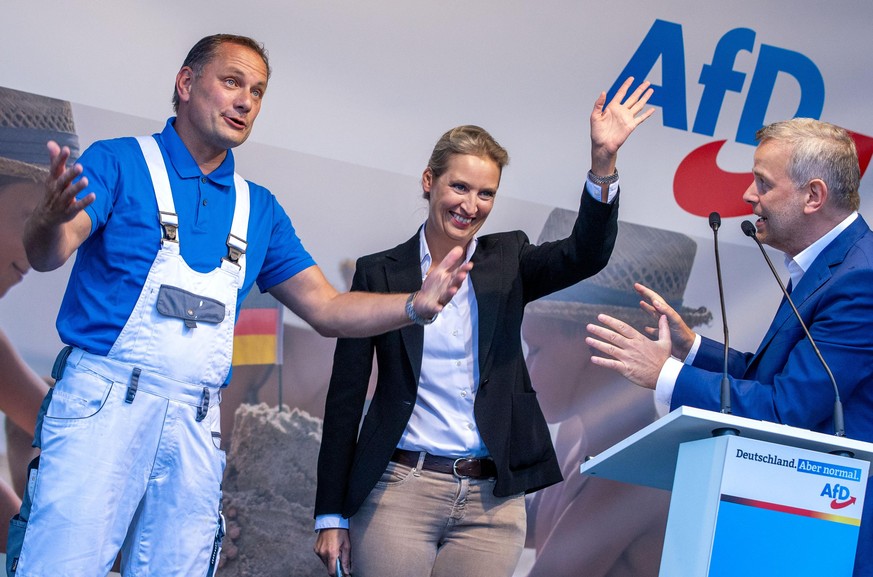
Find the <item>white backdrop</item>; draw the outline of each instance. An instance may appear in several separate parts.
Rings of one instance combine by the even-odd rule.
[[[0,44],[0,85],[70,100],[83,146],[98,138],[158,131],[171,113],[172,80],[190,46],[204,35],[222,31],[250,35],[266,43],[274,72],[251,140],[236,153],[242,174],[271,188],[289,212],[299,233],[332,282],[342,286],[339,262],[404,241],[426,214],[417,182],[435,140],[449,127],[467,122],[485,126],[512,155],[487,230],[523,229],[535,240],[551,207],[575,208],[589,160],[587,119],[598,93],[613,86],[653,29],[671,33],[652,46],[664,55],[643,72],[656,86],[656,113],[622,150],[618,164],[622,178],[621,220],[684,232],[697,240],[699,248],[684,302],[690,306],[705,306],[714,313],[713,323],[699,332],[718,338],[722,333],[707,217],[687,212],[674,198],[674,180],[681,161],[698,148],[716,141],[727,141],[717,159],[722,171],[741,173],[751,168],[753,146],[737,141],[738,126],[748,103],[767,104],[762,122],[792,117],[805,99],[823,97],[816,116],[873,137],[869,98],[873,84],[873,51],[868,47],[873,5],[869,0],[841,0],[827,5],[815,0],[749,0],[640,2],[480,0],[416,3],[397,0],[248,1],[70,0],[54,3],[4,2]],[[720,234],[732,345],[754,349],[781,295],[755,246],[738,231],[742,217],[726,217]],[[53,325],[69,267],[47,274],[32,273],[0,302],[0,324],[36,371],[45,374],[59,346]],[[714,194],[720,177],[717,172],[698,187],[705,213],[719,209],[725,199]],[[742,29],[747,47],[715,57],[720,41],[734,29]],[[719,83],[731,84],[720,103],[700,112],[707,88],[716,93]],[[753,91],[753,79],[770,65],[779,71],[772,84]],[[862,179],[862,212],[869,212],[873,186],[869,174]],[[712,135],[694,129],[699,113],[713,125]],[[790,66],[799,62],[803,73],[792,73]]]
[[[747,170],[751,163],[751,146],[732,144],[762,44],[802,54],[813,62],[823,77],[825,92],[823,118],[864,134],[873,135],[873,116],[868,113],[873,55],[869,48],[869,28],[873,21],[873,4],[866,0],[842,0],[825,5],[815,0],[723,0],[649,2],[618,0],[609,3],[573,0],[491,0],[430,2],[329,0],[280,2],[253,0],[243,3],[224,0],[173,2],[67,0],[63,2],[4,2],[0,51],[0,79],[3,85],[160,121],[169,116],[172,80],[187,50],[198,38],[221,30],[251,35],[266,43],[275,72],[252,139],[275,146],[418,177],[433,141],[449,126],[470,122],[487,127],[509,150],[513,159],[500,193],[572,209],[581,177],[588,168],[587,116],[598,92],[611,86],[657,19],[677,24],[682,30],[688,126],[692,126],[703,88],[698,82],[703,65],[710,63],[719,40],[731,29],[748,28],[755,32],[752,52],[740,52],[734,67],[746,75],[739,92],[727,92],[712,138],[664,126],[662,114],[656,114],[627,148],[619,161],[626,184],[641,192],[624,206],[623,218],[639,223],[699,230],[702,223],[671,204],[669,194],[676,165],[691,149],[718,138],[729,141],[720,161],[726,170]],[[789,74],[779,74],[766,120],[794,116],[799,87]],[[660,84],[660,65],[649,75],[654,84]],[[864,181],[864,196],[870,196],[870,182]]]
[[[868,28],[873,22],[873,4],[865,0],[841,0],[826,7],[811,0],[745,0],[648,3],[626,0],[608,3],[566,0],[411,3],[398,0],[305,2],[227,1],[151,2],[70,0],[58,3],[5,3],[0,49],[0,83],[10,87],[66,99],[78,105],[123,113],[141,121],[144,131],[157,130],[171,113],[172,80],[188,48],[201,37],[221,30],[250,35],[266,43],[274,71],[263,109],[249,143],[239,152],[242,161],[254,142],[302,154],[313,163],[333,161],[390,172],[417,194],[416,183],[433,143],[446,128],[461,123],[477,123],[489,129],[513,156],[501,185],[500,195],[573,209],[588,162],[587,118],[599,90],[609,90],[658,20],[679,28],[679,67],[684,73],[684,86],[671,81],[668,89],[686,96],[686,130],[665,125],[663,107],[636,133],[619,156],[623,187],[622,220],[708,237],[706,218],[683,211],[672,195],[673,180],[681,160],[693,150],[715,140],[727,140],[717,161],[724,171],[748,172],[753,148],[735,141],[740,118],[764,44],[808,58],[822,77],[825,97],[820,117],[862,134],[873,135],[873,120],[868,103],[873,81],[873,52],[869,51]],[[339,209],[348,197],[374,194],[367,181],[353,182],[335,194],[339,204],[327,205],[318,183],[301,171],[278,167],[278,174],[249,169],[250,177],[269,185],[294,218],[303,238],[335,282],[340,278],[331,263],[323,263],[324,250],[351,256],[364,252],[326,246],[309,232],[320,228],[319,218],[310,224],[300,211],[322,214]],[[724,35],[739,27],[753,31],[752,51],[740,51],[732,65],[743,77],[737,92],[728,91],[716,115],[713,136],[692,132],[704,87],[698,81]],[[802,89],[794,75],[780,72],[772,89],[766,121],[794,116]],[[727,269],[728,290],[761,293],[774,301],[777,288],[765,276]],[[0,309],[3,326],[12,334],[33,331],[11,313],[24,310],[7,298]],[[664,43],[665,58],[656,62],[647,78],[657,85],[665,84],[661,69],[667,57],[675,67],[676,44]],[[720,234],[721,241],[749,244],[739,231],[740,218],[727,218]],[[36,287],[13,290],[9,296],[40,301],[46,316],[55,313]],[[390,217],[355,225],[371,232],[396,226]],[[748,298],[734,310],[734,325],[757,318],[746,310]],[[757,332],[744,341],[742,328],[731,330],[738,345],[753,346]],[[873,187],[868,176],[862,180],[862,212]],[[535,238],[541,223],[517,223]],[[396,222],[402,239],[410,224],[401,214]],[[127,124],[115,133],[107,126],[105,137],[130,132]]]

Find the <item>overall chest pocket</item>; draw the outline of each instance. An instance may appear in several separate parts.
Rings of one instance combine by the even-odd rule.
[[[177,318],[183,321],[188,328],[196,328],[198,321],[212,324],[220,324],[226,316],[226,309],[225,304],[215,299],[198,295],[182,289],[168,285],[162,285],[159,290],[156,305],[158,312],[166,317]]]

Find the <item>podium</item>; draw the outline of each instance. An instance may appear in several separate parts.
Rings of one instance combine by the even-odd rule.
[[[752,577],[777,575],[851,577],[873,447],[870,443],[689,407],[681,407],[581,465],[580,473],[672,491],[660,572],[660,577]]]

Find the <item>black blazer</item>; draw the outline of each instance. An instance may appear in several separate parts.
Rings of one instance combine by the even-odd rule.
[[[473,411],[480,434],[498,469],[494,495],[503,496],[534,491],[563,480],[549,433],[525,365],[520,332],[525,304],[598,273],[607,263],[617,235],[618,198],[613,204],[600,203],[584,192],[575,227],[569,238],[536,246],[520,231],[482,236],[472,257],[471,279],[479,310],[479,383]],[[370,338],[338,339],[326,404],[322,440],[318,463],[318,480],[315,514],[353,515],[380,478],[407,425],[416,400],[423,350],[423,327],[414,325]],[[419,234],[394,249],[359,258],[351,290],[398,293],[413,292],[421,287]],[[375,351],[378,364],[377,387],[359,432]]]

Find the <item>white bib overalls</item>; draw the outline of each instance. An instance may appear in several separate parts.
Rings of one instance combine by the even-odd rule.
[[[228,245],[228,254],[214,270],[203,274],[190,268],[181,257],[177,218],[163,157],[153,137],[138,138],[154,185],[164,238],[133,311],[107,356],[97,356],[75,348],[68,354],[61,379],[52,391],[37,436],[41,446],[40,468],[31,474],[28,495],[32,500],[26,530],[16,565],[15,577],[105,577],[120,548],[124,576],[197,577],[211,574],[220,543],[220,498],[225,456],[220,447],[219,391],[230,369],[237,295],[245,275],[245,252],[249,211],[248,183],[235,174],[236,205]]]

